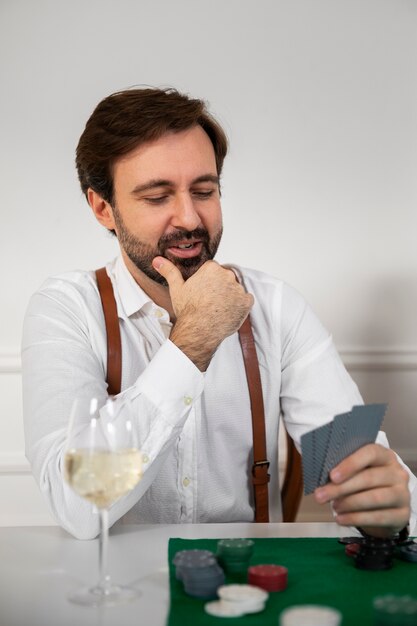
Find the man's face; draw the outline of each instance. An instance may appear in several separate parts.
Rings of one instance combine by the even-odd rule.
[[[117,236],[122,250],[139,270],[156,282],[166,284],[162,276],[152,268],[151,261],[158,255],[166,257],[179,268],[185,281],[204,263],[214,257],[221,239],[222,224],[219,187],[214,150],[209,138],[200,125],[179,133],[167,133],[157,140],[141,146],[116,162],[113,169],[114,191],[114,200],[113,214]]]

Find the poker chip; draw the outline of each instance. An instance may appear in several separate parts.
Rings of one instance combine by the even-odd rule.
[[[417,543],[413,543],[398,547],[396,551],[396,555],[402,559],[410,562],[417,563]]]
[[[182,550],[184,551],[177,552],[173,559],[173,563],[176,568],[176,577],[179,581],[183,579],[184,572],[199,571],[200,576],[204,577],[206,568],[211,568],[218,564],[214,554],[207,550]]]
[[[198,560],[202,559],[206,557],[214,557],[214,553],[208,550],[194,549],[188,550],[182,550],[177,552],[174,557],[172,561],[175,567],[177,565],[182,561],[185,560],[191,560],[195,559]]]
[[[305,605],[301,606],[295,606],[287,608],[281,613],[279,622],[280,626],[339,626],[341,623],[342,616],[340,612],[330,607],[317,605]]]
[[[357,536],[350,536],[348,537],[342,537],[338,539],[338,542],[344,545],[362,543],[363,541],[363,537]]]
[[[196,598],[207,600],[217,598],[217,588],[224,584],[225,578],[224,572],[218,563],[213,553],[206,550],[184,550],[176,553],[173,559],[173,563],[176,568],[176,578],[183,583],[184,590],[187,594]]]
[[[219,561],[227,572],[232,573],[236,573],[246,571],[251,557],[253,553],[254,541],[249,539],[236,538],[238,539],[223,539],[218,541],[216,554]]]
[[[220,556],[228,556],[228,557],[240,560],[248,558],[253,554],[254,541],[250,539],[237,538],[235,539],[222,539],[218,541],[217,546],[217,555]]]
[[[213,615],[221,617],[236,617],[248,614],[258,613],[264,610],[266,601],[268,598],[268,593],[257,587],[244,584],[231,584],[218,587],[217,593],[220,599],[217,603],[212,603],[206,604],[206,611]]]
[[[264,564],[260,565],[252,566],[248,568],[248,582],[250,585],[254,585],[269,592],[283,591],[287,588],[288,572],[286,567],[274,564]]]
[[[364,570],[378,571],[390,569],[392,567],[395,548],[395,542],[389,538],[379,538],[370,536],[366,536],[364,540],[361,544],[355,558],[355,567]]]
[[[182,580],[184,587],[184,591],[189,595],[202,599],[209,599],[217,597],[217,589],[224,584],[225,578],[224,573],[218,564],[216,564],[203,570],[200,568],[195,569],[189,568],[182,573]]]
[[[214,601],[205,604],[204,608],[207,613],[213,616],[218,617],[230,618],[243,616],[245,614],[238,606],[231,603],[226,603],[222,601]]]
[[[373,602],[374,614],[374,622],[376,626],[386,626],[390,625],[395,626],[412,625],[417,624],[417,599],[410,596],[398,596],[390,593],[389,595],[376,597]]]
[[[350,543],[345,545],[345,554],[350,557],[355,557],[357,554],[360,548],[360,543]]]
[[[268,593],[256,586],[244,584],[231,584],[219,587],[218,592],[219,597],[224,600],[234,602],[259,601],[265,602],[268,597]]]

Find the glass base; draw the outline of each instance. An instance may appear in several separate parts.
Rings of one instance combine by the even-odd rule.
[[[73,593],[68,596],[68,600],[73,603],[84,606],[94,606],[98,607],[105,606],[112,606],[133,601],[141,595],[140,591],[132,587],[116,585],[111,585],[105,588],[103,587],[82,588]]]

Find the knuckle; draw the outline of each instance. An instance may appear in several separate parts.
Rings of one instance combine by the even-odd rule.
[[[386,451],[387,458],[388,457],[392,463],[398,463],[396,454],[395,453],[392,449],[386,448],[383,449]]]
[[[410,477],[408,472],[407,471],[403,466],[399,464],[398,469],[398,475],[401,482],[404,483],[407,487],[408,488],[409,479]]]

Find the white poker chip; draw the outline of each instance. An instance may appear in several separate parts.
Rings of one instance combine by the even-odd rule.
[[[206,612],[211,615],[217,617],[231,618],[243,616],[245,614],[235,603],[225,602],[221,601],[214,601],[206,603],[204,607]]]
[[[252,585],[242,584],[230,584],[221,586],[220,586],[217,591],[219,597],[223,600],[236,603],[261,602],[265,602],[268,597],[268,593],[260,588]]]
[[[265,601],[253,601],[235,602],[231,602],[227,600],[222,599],[221,602],[225,604],[229,604],[236,607],[245,614],[249,614],[261,612],[265,609]]]
[[[341,623],[342,616],[340,612],[330,607],[317,605],[305,605],[303,606],[295,606],[285,609],[280,616],[280,626],[339,626]]]

